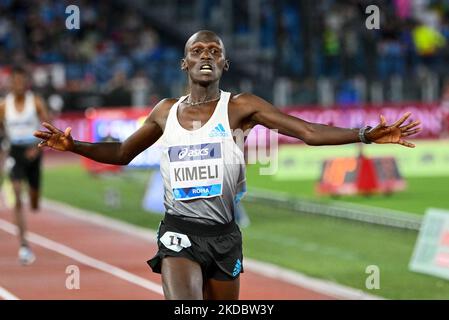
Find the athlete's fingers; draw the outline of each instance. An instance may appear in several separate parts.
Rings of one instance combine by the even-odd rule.
[[[42,125],[50,131],[54,133],[61,133],[61,131],[52,125],[46,122],[43,122]]]
[[[49,139],[52,135],[54,133],[42,131],[35,131],[33,135],[38,138],[45,139]]]
[[[409,142],[402,139],[401,138],[398,142],[398,144],[400,144],[406,147],[413,148],[416,146],[414,144]]]
[[[409,136],[417,133],[421,131],[421,128],[416,128],[418,129],[409,130],[402,133],[401,136],[406,137],[404,136]]]
[[[380,115],[380,122],[381,126],[386,126],[386,120],[384,116],[382,115]]]
[[[412,112],[408,112],[406,113],[397,121],[391,126],[395,127],[399,127],[406,119],[410,117],[411,113]]]
[[[39,149],[40,148],[47,146],[48,146],[47,141],[41,141],[38,145]]]
[[[65,136],[68,137],[69,137],[72,129],[71,127],[67,127],[64,133]]]
[[[380,120],[379,124],[375,127],[370,130],[373,131],[374,131],[379,129],[384,126],[384,122],[385,120],[381,114],[380,117],[379,115]]]
[[[412,122],[408,124],[405,126],[400,127],[401,130],[406,131],[415,127],[421,123],[420,120],[419,120]]]

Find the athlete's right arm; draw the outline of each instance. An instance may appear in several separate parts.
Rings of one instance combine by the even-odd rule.
[[[123,142],[105,142],[91,143],[73,140],[70,126],[64,132],[45,122],[42,125],[49,131],[35,131],[34,136],[43,140],[38,146],[42,147],[46,146],[59,151],[70,151],[98,162],[119,165],[126,165],[139,154],[158,140],[162,135],[162,125],[165,121],[167,106],[167,100],[162,100],[153,110],[147,118],[142,126]]]

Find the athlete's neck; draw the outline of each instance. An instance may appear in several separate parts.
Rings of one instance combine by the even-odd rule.
[[[204,101],[211,100],[218,97],[220,92],[219,85],[217,81],[216,83],[212,84],[209,86],[203,86],[196,84],[191,84],[190,87],[190,102],[194,103]]]
[[[23,102],[25,99],[25,92],[21,93],[17,93],[13,92],[14,98],[16,102]]]

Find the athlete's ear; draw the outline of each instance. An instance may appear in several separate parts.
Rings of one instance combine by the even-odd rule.
[[[230,61],[226,59],[225,61],[224,70],[227,71],[229,70],[230,66]]]
[[[185,59],[181,59],[181,70],[185,71],[188,70],[187,63]]]

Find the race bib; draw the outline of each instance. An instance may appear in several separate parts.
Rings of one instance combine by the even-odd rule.
[[[223,161],[222,146],[220,142],[215,143],[211,143],[192,145],[173,146],[168,148],[170,179],[172,189],[175,200],[189,200],[199,198],[205,198],[219,196],[222,194],[223,173]]]
[[[160,239],[160,240],[164,245],[164,246],[173,251],[178,252],[182,250],[183,248],[187,248],[191,246],[191,243],[188,237],[184,234],[167,231],[164,234]]]

